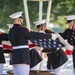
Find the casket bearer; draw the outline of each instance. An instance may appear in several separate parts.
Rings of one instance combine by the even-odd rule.
[[[22,14],[24,12],[19,11],[21,12],[17,12],[9,16],[12,20],[13,24],[13,26],[9,31],[9,39],[13,47],[13,49],[11,59],[11,63],[13,66],[14,75],[29,75],[30,65],[30,56],[28,42],[29,39],[41,39],[48,38],[46,39],[50,38],[55,39],[58,37],[54,34],[52,35],[47,35],[43,33],[32,32],[28,32],[30,31],[26,28],[22,26],[23,21]]]
[[[73,63],[74,71],[74,75],[75,75],[75,15],[68,15],[70,16],[66,16],[68,27],[64,32],[60,33],[61,36],[71,44],[69,45],[73,45],[74,47],[74,49],[72,53],[73,57]]]
[[[63,63],[64,65],[66,63],[68,59],[66,55],[62,49],[61,48],[57,50],[56,48],[45,48],[44,47],[43,52],[47,53],[48,58],[47,65],[48,70],[53,73],[60,75],[60,73],[63,67]],[[54,32],[50,30],[49,31],[46,27],[46,20],[40,20],[42,21],[38,21],[34,22],[39,33],[40,32],[47,34],[53,34]],[[71,49],[72,51],[73,47],[74,46],[71,46],[67,43],[66,43],[62,37],[58,34],[57,35],[60,40],[60,42],[61,42],[66,46],[64,47],[70,50]]]

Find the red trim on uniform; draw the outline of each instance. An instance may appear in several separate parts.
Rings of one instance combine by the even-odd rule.
[[[72,51],[71,50],[67,50],[65,51],[66,55],[72,55]]]
[[[1,30],[0,32],[0,36],[2,34]]]
[[[37,45],[33,44],[29,44],[29,48],[35,47]]]

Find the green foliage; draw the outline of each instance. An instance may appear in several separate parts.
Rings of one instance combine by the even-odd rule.
[[[67,28],[66,19],[65,20],[65,15],[72,15],[73,14],[74,15],[75,14],[75,10],[74,6],[75,4],[75,0],[52,0],[51,16],[50,18],[52,23],[54,23],[56,25],[57,24],[63,29]],[[0,0],[0,28],[8,29],[6,28],[8,28],[7,25],[8,23],[12,23],[12,22],[9,17],[9,15],[15,12],[20,11],[24,11],[24,9],[23,0]],[[33,1],[28,1],[28,6],[30,21],[32,29],[35,29],[35,27],[33,23],[33,22],[38,20],[39,14],[39,2]],[[48,2],[44,2],[43,5],[43,19],[47,18],[46,17],[47,8]],[[26,23],[25,18],[24,19],[24,26],[26,26]],[[23,13],[23,17],[26,17],[25,16]]]
[[[23,10],[22,6],[23,8],[23,4],[22,0],[16,1],[18,0],[10,0],[12,1],[8,0],[0,0],[0,28],[4,28],[7,29],[7,25],[8,23],[12,23],[9,17],[10,14],[14,12]]]
[[[64,1],[56,0],[58,1],[54,0],[53,0],[52,5],[53,7],[52,8],[51,17],[53,18],[53,22],[60,25],[61,28],[63,29],[67,28],[67,26],[65,16],[70,15],[74,15],[75,13],[74,14],[75,8],[74,9],[75,0],[62,0]]]

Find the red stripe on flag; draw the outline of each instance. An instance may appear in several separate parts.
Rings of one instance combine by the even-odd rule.
[[[68,55],[71,55],[72,53],[72,51],[71,50],[67,50],[64,52]]]
[[[4,49],[13,49],[13,47],[8,45],[2,44],[4,45],[2,45]]]

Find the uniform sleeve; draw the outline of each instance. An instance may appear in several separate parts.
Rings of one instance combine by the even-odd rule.
[[[2,40],[8,40],[8,34],[4,33],[3,33],[1,34],[0,35],[0,40],[4,41]]]
[[[48,35],[44,33],[34,32],[33,31],[29,32],[28,29],[24,28],[23,29],[24,36],[28,38],[29,39],[46,39],[44,38],[48,39],[46,38],[50,39],[51,38],[51,34],[48,34]]]
[[[67,39],[67,30],[63,31],[65,32],[59,33],[64,39]]]

